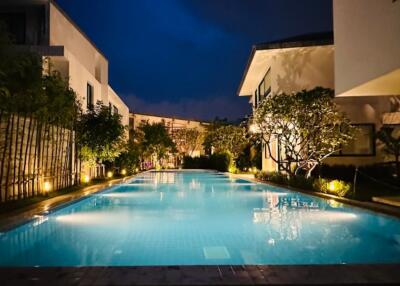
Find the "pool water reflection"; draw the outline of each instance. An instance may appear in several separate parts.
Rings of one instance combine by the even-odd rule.
[[[272,264],[327,264],[350,263],[400,263],[400,220],[398,219],[343,205],[339,203],[290,191],[285,189],[238,179],[231,179],[222,174],[208,171],[177,171],[173,172],[147,172],[120,186],[116,186],[29,223],[0,235],[0,266],[86,266],[153,265]]]

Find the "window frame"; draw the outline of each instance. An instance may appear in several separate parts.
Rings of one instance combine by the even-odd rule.
[[[86,102],[86,104],[87,109],[93,109],[94,107],[94,87],[91,83],[87,82]],[[90,93],[89,91],[90,89]]]
[[[354,127],[361,126],[367,126],[371,127],[372,135],[371,140],[372,138],[372,151],[371,153],[353,154],[343,154],[341,149],[336,153],[333,154],[329,157],[372,157],[376,156],[376,140],[374,134],[375,136],[376,131],[376,127],[374,123],[352,123],[351,126],[356,126]]]

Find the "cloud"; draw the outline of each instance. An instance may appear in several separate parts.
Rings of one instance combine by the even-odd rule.
[[[221,118],[227,118],[230,120],[236,120],[241,118],[250,113],[250,106],[248,102],[248,98],[241,98],[232,96],[218,96],[195,99],[189,98],[180,100],[176,102],[173,102],[165,100],[157,102],[148,102],[134,95],[127,95],[123,97],[129,107],[131,112],[148,113],[167,116],[175,116],[194,119],[208,120],[212,120],[217,116]]]

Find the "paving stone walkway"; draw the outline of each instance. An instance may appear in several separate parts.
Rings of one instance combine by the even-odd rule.
[[[286,266],[185,266],[147,267],[79,267],[27,268],[0,268],[1,286],[28,285],[74,285],[78,286],[89,285],[355,285],[400,285],[400,265],[392,264],[385,265],[331,265],[309,266],[305,265],[299,266],[294,265]]]

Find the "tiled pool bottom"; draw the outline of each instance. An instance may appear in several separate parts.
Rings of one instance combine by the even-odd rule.
[[[284,189],[237,179],[230,179],[221,174],[213,172],[147,172],[123,185],[115,187],[50,214],[35,221],[0,235],[0,265],[7,266],[134,266],[157,265],[192,265],[319,264],[353,264],[400,263],[400,219],[393,218],[349,207],[330,201],[297,193]]]

